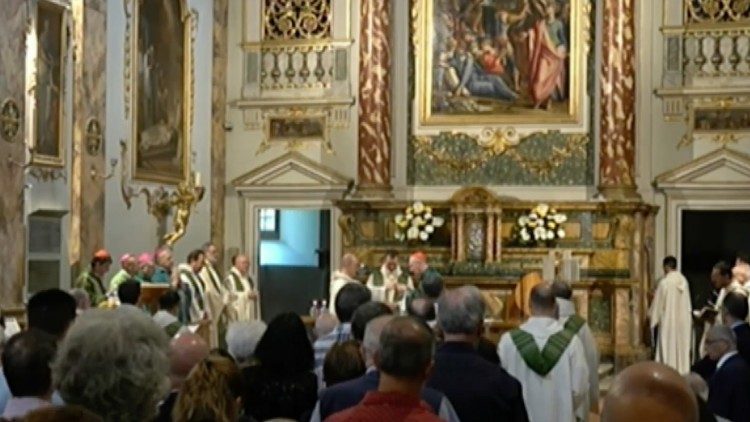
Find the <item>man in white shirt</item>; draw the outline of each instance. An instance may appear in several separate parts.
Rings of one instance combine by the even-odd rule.
[[[227,300],[227,316],[229,322],[242,321],[248,321],[260,319],[258,296],[254,283],[249,277],[250,259],[245,255],[241,254],[232,257],[232,267],[228,275],[225,280],[225,288],[229,292]]]
[[[572,289],[567,282],[557,280],[553,285],[553,291],[555,295],[558,308],[558,320],[563,326],[577,336],[583,346],[589,371],[589,384],[588,409],[595,413],[598,413],[599,389],[599,375],[598,371],[599,363],[599,355],[596,341],[586,320],[577,315],[575,305],[572,299]]]
[[[353,282],[360,283],[355,277],[359,268],[359,260],[355,255],[348,253],[342,257],[341,268],[333,273],[329,288],[329,296],[328,307],[335,313],[336,296],[341,288],[348,283]]]
[[[588,419],[587,399],[589,392],[589,370],[586,362],[584,349],[579,339],[569,331],[564,329],[557,319],[557,308],[554,294],[550,284],[542,283],[533,288],[530,295],[530,307],[531,317],[516,330],[503,334],[498,345],[498,354],[503,368],[520,382],[523,388],[523,394],[530,422],[571,422]]]
[[[690,371],[691,359],[692,331],[691,304],[689,285],[685,278],[677,269],[677,259],[669,255],[663,261],[665,277],[660,280],[650,309],[650,325],[656,340],[656,351],[655,360],[673,368],[682,374],[686,374]]]

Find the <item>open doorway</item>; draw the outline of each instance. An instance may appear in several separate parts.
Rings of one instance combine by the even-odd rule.
[[[261,289],[261,302],[262,318],[267,321],[280,313],[289,311],[304,314],[308,312],[312,300],[324,297],[326,285],[330,275],[330,210],[315,209],[259,208],[257,212],[257,229],[259,234],[257,248],[259,285]]]

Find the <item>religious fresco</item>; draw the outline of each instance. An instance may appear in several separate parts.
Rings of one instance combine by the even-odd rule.
[[[421,0],[418,6],[415,40],[417,57],[416,84],[417,111],[420,126],[447,125],[565,123],[578,123],[582,114],[581,93],[585,60],[582,22],[585,14],[584,2],[577,0]]]
[[[66,16],[66,9],[54,3],[40,1],[37,5],[36,23],[37,51],[34,93],[35,97],[33,149],[33,164],[60,166],[64,165],[64,154],[62,143],[63,100],[67,29]]]
[[[135,141],[133,171],[134,179],[175,184],[186,179],[189,172],[190,148],[188,123],[191,97],[190,42],[190,15],[184,0],[137,0],[135,10],[135,32],[133,68],[135,95],[133,99],[133,137]]]

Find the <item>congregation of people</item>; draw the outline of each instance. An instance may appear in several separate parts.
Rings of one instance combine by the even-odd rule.
[[[364,279],[358,258],[350,253],[341,258],[341,268],[333,273],[330,286],[331,312],[316,314],[314,320],[289,311],[261,321],[258,289],[250,276],[248,256],[233,256],[225,277],[221,277],[215,245],[208,244],[188,254],[185,264],[174,265],[172,249],[161,247],[153,254],[123,255],[118,273],[105,282],[113,259],[104,249],[94,253],[90,268],[78,278],[71,293],[56,289],[37,292],[27,301],[25,329],[5,339],[1,329],[2,367],[0,374],[0,414],[4,421],[446,421],[672,421],[750,421],[750,333],[747,290],[750,267],[742,256],[734,267],[719,262],[713,269],[711,281],[717,295],[708,306],[691,314],[689,286],[671,256],[664,260],[665,277],[657,283],[650,311],[655,360],[633,364],[619,372],[604,399],[599,396],[599,347],[588,323],[577,311],[571,286],[564,280],[541,281],[528,289],[527,318],[495,342],[486,337],[486,299],[475,285],[448,288],[422,251],[410,255],[404,269],[396,251],[386,252],[381,266]],[[700,356],[691,356],[692,319],[705,323]],[[157,310],[146,305],[142,292],[160,286]]]

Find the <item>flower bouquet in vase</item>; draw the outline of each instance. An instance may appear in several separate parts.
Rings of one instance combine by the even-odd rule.
[[[522,246],[531,247],[535,246],[540,247],[551,247],[555,245],[557,241],[564,238],[566,234],[561,224],[567,221],[567,215],[558,212],[553,208],[546,204],[539,204],[527,213],[520,216],[515,225],[513,231],[513,238],[518,245]]]
[[[417,201],[412,205],[407,207],[403,213],[397,214],[394,218],[396,226],[395,238],[402,242],[427,242],[437,228],[443,226],[445,221],[442,217],[433,215],[433,209],[429,206],[424,205],[421,201]]]

